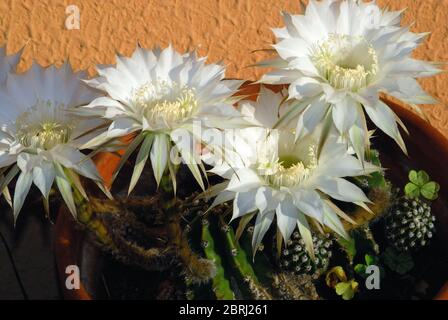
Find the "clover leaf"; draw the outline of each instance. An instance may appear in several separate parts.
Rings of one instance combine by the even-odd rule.
[[[358,290],[359,284],[354,280],[350,280],[350,281],[338,283],[335,288],[337,294],[341,296],[345,300],[352,300],[355,294]]]
[[[411,170],[409,174],[409,178],[410,182],[405,186],[405,193],[407,197],[413,198],[417,198],[421,196],[429,200],[433,200],[437,199],[439,190],[440,190],[440,185],[434,181],[430,181],[430,177],[426,172],[422,170],[417,172],[416,170]]]
[[[364,278],[367,278],[368,274],[367,273],[367,267],[373,265],[377,266],[380,270],[380,276],[382,280],[385,276],[385,272],[383,268],[380,264],[379,257],[367,254],[366,254],[364,258],[365,258],[365,264],[358,264],[354,267],[354,271],[359,275]]]
[[[348,280],[347,276],[344,270],[341,266],[336,266],[329,271],[326,276],[326,283],[328,287],[334,288],[337,294],[341,296],[345,300],[351,300],[354,296],[358,290],[359,284],[354,279]]]

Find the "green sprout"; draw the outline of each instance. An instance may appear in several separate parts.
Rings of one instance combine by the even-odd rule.
[[[412,170],[409,174],[409,178],[410,182],[405,186],[405,193],[407,197],[412,198],[417,198],[421,196],[427,199],[432,201],[438,198],[438,193],[440,189],[440,185],[434,181],[430,181],[429,175],[423,170],[419,171]]]

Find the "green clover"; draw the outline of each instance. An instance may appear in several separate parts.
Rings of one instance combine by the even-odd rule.
[[[430,177],[426,172],[422,170],[418,172],[412,169],[409,174],[409,178],[410,182],[405,186],[405,193],[407,197],[413,198],[417,198],[421,196],[431,201],[437,199],[439,190],[440,190],[440,185],[434,181],[430,181]]]
[[[346,282],[341,282],[336,285],[335,289],[337,294],[341,296],[344,300],[352,300],[355,294],[358,290],[359,284],[354,280],[350,280]]]
[[[365,258],[365,264],[358,264],[354,267],[354,271],[359,275],[364,278],[367,278],[368,274],[366,273],[367,267],[373,265],[377,266],[380,270],[380,276],[382,280],[385,276],[385,272],[383,268],[380,264],[379,258],[375,256],[367,254],[366,254],[364,258]]]
[[[337,294],[343,298],[341,299],[348,300],[352,300],[359,288],[359,283],[352,279],[349,280],[344,270],[341,266],[336,266],[331,269],[327,274],[325,279],[326,283],[330,288],[334,288]]]

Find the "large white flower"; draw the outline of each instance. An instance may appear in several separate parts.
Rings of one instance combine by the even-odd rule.
[[[318,129],[296,141],[294,131],[287,128],[271,129],[272,124],[278,122],[278,105],[284,99],[281,93],[277,94],[262,88],[258,102],[244,102],[240,104],[248,115],[252,109],[252,114],[257,122],[265,126],[227,131],[225,153],[222,161],[214,159],[215,167],[210,171],[228,180],[219,186],[214,187],[210,194],[217,195],[213,206],[233,200],[233,219],[256,213],[256,219],[252,243],[255,253],[263,237],[276,217],[276,224],[286,242],[297,226],[311,253],[312,247],[310,219],[331,229],[342,237],[348,237],[339,218],[347,216],[331,202],[331,198],[356,204],[365,207],[369,200],[360,188],[343,178],[369,174],[380,169],[369,163],[360,164],[359,160],[347,153],[346,145],[337,142],[338,136],[330,133],[322,146],[322,130]]]
[[[14,195],[14,215],[16,219],[33,182],[40,189],[47,205],[50,190],[55,179],[59,190],[72,214],[76,215],[76,208],[73,200],[72,187],[79,188],[81,193],[85,194],[79,182],[78,174],[91,179],[99,183],[101,179],[93,162],[79,151],[80,146],[90,139],[96,134],[95,129],[104,121],[100,119],[85,119],[67,112],[70,108],[87,103],[97,96],[94,91],[81,82],[82,73],[74,74],[69,65],[65,64],[61,68],[51,67],[45,69],[35,64],[26,74],[9,74],[5,85],[0,88],[0,168],[5,175],[0,182],[2,188],[8,185],[15,175],[19,174]]]
[[[294,110],[284,120],[298,119],[297,128],[297,137],[307,133],[308,123],[322,120],[327,113],[332,114],[332,119],[340,134],[346,138],[354,148],[362,160],[369,137],[364,112],[366,112],[375,125],[395,140],[406,153],[405,145],[398,129],[397,122],[404,127],[392,110],[378,98],[380,93],[386,93],[412,105],[435,103],[435,100],[426,94],[416,80],[417,77],[425,77],[437,74],[441,71],[433,64],[413,59],[411,55],[413,51],[424,39],[425,33],[417,34],[410,32],[408,27],[400,27],[401,11],[381,11],[374,1],[368,2],[349,0],[310,0],[304,15],[294,15],[284,14],[286,28],[273,29],[278,41],[274,46],[279,56],[271,65],[277,67],[277,70],[264,76],[261,81],[265,83],[289,84],[289,98],[301,100]]]
[[[4,85],[6,82],[7,75],[13,70],[18,62],[20,57],[20,53],[16,53],[15,55],[6,55],[6,49],[7,48],[4,47],[0,48],[0,85]],[[7,186],[0,192],[4,195],[4,196],[7,202],[12,206],[12,202],[9,190]],[[4,177],[3,173],[0,174],[0,179],[3,179]]]
[[[180,55],[170,46],[162,51],[158,49],[152,51],[138,48],[130,58],[117,57],[117,65],[113,67],[97,67],[100,77],[86,82],[93,87],[107,92],[108,97],[100,97],[78,111],[82,114],[97,115],[112,121],[107,131],[87,144],[86,147],[100,145],[135,132],[139,132],[122,159],[122,164],[136,148],[141,144],[130,185],[129,192],[134,188],[141,174],[146,161],[150,158],[158,185],[167,166],[176,189],[175,168],[171,160],[180,153],[181,158],[188,166],[200,186],[204,188],[201,172],[199,168],[203,168],[198,158],[197,144],[202,140],[200,130],[207,127],[227,127],[238,126],[244,123],[240,114],[232,107],[231,97],[242,82],[224,80],[225,67],[214,64],[206,64],[206,58],[197,58],[195,53]]]

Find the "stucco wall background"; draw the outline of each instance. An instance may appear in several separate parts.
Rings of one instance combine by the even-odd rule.
[[[282,26],[280,11],[299,13],[299,0],[0,0],[0,46],[7,44],[7,53],[12,54],[23,48],[22,56],[17,72],[23,72],[29,68],[33,60],[44,66],[55,64],[59,65],[68,59],[76,71],[85,69],[93,76],[95,72],[94,65],[114,63],[115,53],[130,55],[138,43],[145,48],[151,48],[156,45],[165,46],[171,42],[177,50],[197,49],[201,55],[208,55],[210,62],[223,61],[228,67],[228,77],[256,80],[265,70],[248,67],[252,64],[263,59],[267,53],[253,51],[268,48],[275,40],[269,28]],[[448,42],[445,38],[448,34],[448,0],[377,0],[381,6],[388,6],[392,9],[409,8],[404,15],[404,24],[414,23],[410,29],[417,32],[431,31],[432,33],[414,55],[420,59],[439,61],[448,61]],[[441,101],[440,105],[423,107],[430,121],[448,137],[448,74],[443,74],[436,77],[422,80],[423,87]],[[65,26],[66,14],[66,7],[73,4],[80,8],[81,24],[79,30],[67,30]]]

